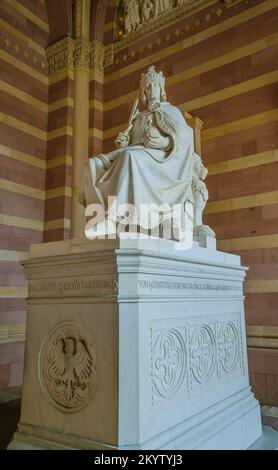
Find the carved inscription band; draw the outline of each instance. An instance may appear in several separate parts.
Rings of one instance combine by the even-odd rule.
[[[35,297],[48,295],[52,296],[57,294],[65,296],[73,296],[81,293],[89,296],[94,294],[94,291],[107,290],[114,294],[118,294],[118,280],[114,279],[73,279],[67,280],[69,279],[31,280],[29,286],[29,297]],[[199,282],[198,281],[158,280],[142,279],[137,281],[137,287],[141,290],[140,295],[144,295],[144,291],[161,290],[167,290],[184,291],[189,290],[196,291],[227,292],[242,293],[242,282],[232,283],[225,283],[213,281]]]

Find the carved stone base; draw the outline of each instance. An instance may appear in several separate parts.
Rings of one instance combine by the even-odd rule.
[[[207,234],[203,234],[199,236],[195,236],[194,234],[194,241],[198,243],[200,247],[206,248],[209,250],[216,250],[216,238],[211,236],[208,236]]]
[[[194,227],[194,233],[193,231],[194,237],[215,237],[215,232],[207,225],[199,225]]]
[[[201,247],[195,242],[189,251],[178,250],[178,243],[160,239],[124,240],[71,240],[32,246],[29,260],[23,263],[29,285],[25,369],[20,425],[8,449],[247,449],[261,434],[261,427],[259,406],[249,389],[242,288],[245,271],[241,266],[239,257]]]

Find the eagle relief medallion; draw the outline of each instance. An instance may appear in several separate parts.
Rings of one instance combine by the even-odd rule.
[[[97,371],[96,352],[91,339],[88,334],[79,324],[72,322],[64,322],[57,324],[50,334],[46,336],[42,344],[39,357],[39,376],[41,385],[44,393],[54,406],[64,412],[76,412],[85,407],[90,400],[96,388],[97,382]]]

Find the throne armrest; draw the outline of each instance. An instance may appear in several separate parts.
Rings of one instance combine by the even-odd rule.
[[[183,114],[187,122],[192,128],[194,132],[194,139],[195,151],[201,158],[201,132],[203,125],[203,121],[199,118],[195,116],[190,115],[188,112],[184,111]]]

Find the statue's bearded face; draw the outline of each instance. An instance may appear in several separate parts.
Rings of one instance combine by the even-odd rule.
[[[153,102],[160,102],[161,90],[159,83],[154,81],[150,81],[152,82],[148,82],[145,86],[145,94],[147,98],[147,101],[148,103]]]

